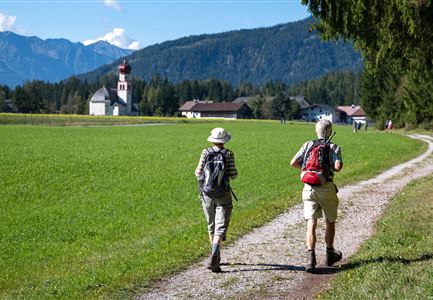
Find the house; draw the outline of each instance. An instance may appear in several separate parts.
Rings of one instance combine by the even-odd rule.
[[[12,113],[18,112],[18,110],[15,105],[12,99],[5,99],[4,102],[3,112]]]
[[[179,109],[179,112],[180,110],[182,116],[189,118],[196,118],[195,112],[191,110],[196,104],[201,103],[199,104],[209,103],[213,103],[213,101],[202,101],[197,99],[193,99],[195,100],[185,102]]]
[[[217,103],[206,101],[193,100],[195,101],[186,101],[179,109],[182,115],[188,118],[226,118],[230,119],[247,118],[251,118],[251,110],[247,104],[243,103],[239,103],[227,102]]]
[[[307,99],[306,97],[299,95],[297,96],[290,96],[289,99],[298,103],[300,107],[301,110],[309,107],[311,104]]]
[[[341,111],[340,111],[334,107],[328,105],[320,104],[314,104],[309,106],[302,108],[301,111],[301,115],[303,120],[307,121],[311,121],[315,122],[321,119],[326,119],[332,122],[333,123],[339,123],[341,119]]]
[[[360,123],[365,123],[367,120],[366,115],[363,109],[359,106],[352,105],[350,106],[338,106],[337,109],[343,112],[344,112],[345,116],[342,117],[341,122],[343,123],[347,123],[351,124],[354,121]]]
[[[118,67],[119,77],[117,85],[117,89],[108,88],[104,86],[99,89],[93,94],[89,103],[89,114],[102,116],[107,115],[113,116],[128,115],[138,115],[138,108],[136,104],[133,104],[132,97],[132,88],[130,75],[132,68],[125,59],[124,62]]]

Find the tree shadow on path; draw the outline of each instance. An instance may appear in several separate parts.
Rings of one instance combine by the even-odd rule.
[[[361,260],[355,260],[352,262],[347,263],[342,265],[340,269],[343,270],[349,270],[357,268],[363,265],[374,263],[390,262],[391,263],[401,263],[407,265],[418,262],[430,260],[433,258],[433,253],[425,253],[418,257],[410,259],[406,259],[406,258],[399,256],[382,256],[374,258],[367,259]]]
[[[318,265],[312,274],[317,275],[324,275],[335,274],[339,272],[354,269],[366,264],[387,262],[396,263],[401,263],[407,265],[417,262],[431,260],[433,257],[433,253],[427,253],[415,258],[409,259],[399,256],[380,256],[380,257],[362,260],[356,260],[348,263],[344,262],[339,266],[330,266]],[[287,265],[283,264],[270,264],[262,263],[258,264],[238,263],[222,263],[221,266],[236,267],[240,267],[239,269],[231,270],[222,270],[225,273],[249,272],[254,271],[306,271],[304,266]]]

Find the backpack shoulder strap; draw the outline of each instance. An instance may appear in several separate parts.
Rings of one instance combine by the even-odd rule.
[[[205,148],[206,152],[204,155],[204,159],[206,163],[210,155],[211,154],[215,152],[212,147],[207,148],[206,149]]]
[[[208,156],[213,153],[215,153],[215,150],[211,147],[210,147],[206,149],[207,153],[206,151],[206,156]]]
[[[307,146],[305,150],[305,156],[307,156],[317,144],[317,141],[319,140],[312,140],[308,142],[307,141]]]

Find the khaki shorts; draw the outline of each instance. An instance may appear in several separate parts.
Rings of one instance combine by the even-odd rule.
[[[333,182],[327,182],[322,185],[318,186],[312,186],[305,184],[302,194],[302,198],[304,202],[304,218],[307,220],[313,218],[322,218],[322,210],[326,219],[330,222],[334,222],[337,217],[337,210],[339,202],[336,192],[336,188]]]
[[[233,208],[231,194],[228,192],[226,196],[218,198],[212,198],[202,193],[201,197],[202,205],[207,222],[209,235],[214,236],[221,236],[224,241],[226,239],[226,235],[230,220],[232,209]]]

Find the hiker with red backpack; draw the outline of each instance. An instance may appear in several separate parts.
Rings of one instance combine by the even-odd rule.
[[[221,244],[226,238],[227,231],[233,206],[232,203],[232,193],[230,185],[230,179],[236,178],[238,174],[235,166],[234,153],[223,146],[231,139],[231,134],[227,132],[222,128],[214,128],[207,140],[214,145],[203,150],[197,167],[195,171],[199,187],[200,197],[207,222],[209,235],[209,239],[211,246],[211,254],[207,268],[214,272],[221,272],[220,263],[221,258],[220,253]]]
[[[334,248],[335,224],[337,216],[337,209],[339,201],[337,194],[338,190],[333,181],[334,172],[339,172],[343,166],[340,147],[338,145],[331,143],[332,123],[326,119],[322,119],[317,122],[315,129],[318,139],[306,142],[296,154],[291,161],[291,166],[301,170],[301,179],[304,184],[302,195],[304,206],[304,217],[307,222],[306,244],[308,252],[306,270],[308,272],[314,273],[317,264],[315,252],[317,219],[324,214],[326,221],[325,241],[326,245],[326,250],[325,265],[330,266],[342,259],[342,253]]]

